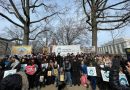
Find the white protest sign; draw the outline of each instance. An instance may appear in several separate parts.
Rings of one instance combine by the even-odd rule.
[[[48,67],[48,63],[44,63],[43,65],[42,63],[42,69],[43,67],[46,68]]]
[[[124,86],[129,85],[128,81],[125,74],[120,73],[119,76],[119,81],[121,85],[126,85]]]
[[[77,53],[81,53],[80,45],[65,45],[61,46],[53,46],[52,51],[53,52],[57,53],[56,54],[57,56],[59,52],[61,54],[59,55],[66,56],[67,54],[68,53],[74,53],[72,54],[77,55]]]
[[[2,78],[4,78],[9,75],[15,74],[16,73],[16,69],[12,70],[8,70],[4,72],[4,77]]]
[[[97,76],[96,69],[95,67],[87,67],[88,76]]]
[[[103,81],[109,82],[109,75],[110,71],[107,71],[101,70],[101,74],[103,79]]]

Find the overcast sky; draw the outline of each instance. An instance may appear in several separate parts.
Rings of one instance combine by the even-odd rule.
[[[99,46],[113,39],[111,37],[110,31],[99,31],[98,34],[98,46]],[[71,12],[70,10],[69,13],[68,12],[67,17],[71,16],[71,18],[74,14],[75,16],[74,11],[75,11],[74,8],[75,10],[74,5],[72,2],[74,0],[57,0],[57,3],[58,1],[60,5],[63,6],[69,6],[71,8]],[[0,36],[3,32],[4,34],[4,28],[6,27],[10,27],[11,24],[6,20],[5,20],[0,17]],[[118,35],[121,37],[130,38],[130,25],[126,27],[121,29],[122,34]],[[119,1],[121,0],[114,0],[114,1],[112,0],[113,2],[110,3],[113,3],[115,1]]]

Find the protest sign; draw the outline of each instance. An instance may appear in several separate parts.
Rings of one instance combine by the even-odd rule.
[[[87,67],[88,76],[97,76],[96,69],[95,67]]]
[[[32,46],[13,46],[12,49],[11,54],[16,55],[31,55],[32,53]]]
[[[4,72],[4,77],[2,78],[4,78],[9,75],[15,74],[16,73],[16,69],[12,70],[8,70]]]
[[[27,65],[28,64],[21,64],[21,68],[20,71],[25,71],[25,69]]]
[[[125,74],[120,73],[119,76],[119,81],[121,85],[126,85],[124,86],[129,85],[128,81]]]
[[[60,81],[64,81],[64,75],[60,75]]]
[[[109,82],[109,75],[110,71],[107,71],[101,70],[101,74],[103,79],[103,81]]]
[[[42,68],[47,68],[48,67],[48,63],[41,64],[42,66]]]

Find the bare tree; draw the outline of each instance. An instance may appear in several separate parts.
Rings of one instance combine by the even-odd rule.
[[[81,6],[83,7],[83,11],[85,14],[86,22],[88,26],[89,24],[89,30],[92,31],[92,46],[95,46],[97,51],[97,32],[100,30],[106,30],[104,31],[109,30],[113,30],[121,28],[125,26],[129,23],[130,14],[129,9],[130,11],[129,6],[129,4],[130,0],[120,0],[112,2],[112,0],[82,0],[82,2],[78,0],[76,1],[79,1]]]
[[[22,39],[24,35],[23,32],[23,30],[20,30],[22,29],[17,26],[12,26],[9,28],[7,27],[3,30],[5,30],[5,32],[4,36],[1,36],[5,38],[6,36],[8,39],[14,39],[16,45],[18,45],[22,44]],[[12,40],[12,41],[13,41],[14,40]]]
[[[30,33],[36,30],[37,28],[37,27],[33,30],[30,28],[36,25],[40,22],[44,20],[47,21],[49,17],[51,17],[59,13],[58,11],[60,10],[55,11],[56,5],[56,3],[55,5],[53,1],[53,4],[47,2],[43,0],[0,0],[0,10],[1,8],[0,16],[4,18],[13,24],[21,28],[22,29],[24,34],[23,39],[23,44],[28,45],[29,43],[29,39],[30,39],[29,37]],[[42,17],[41,14],[39,15],[40,12],[42,13]],[[39,12],[38,12],[39,10],[41,11]]]
[[[116,39],[120,36],[122,36],[123,31],[119,30],[115,31],[110,31],[110,34],[112,38],[113,51],[114,54],[116,54],[115,39]]]
[[[81,44],[81,41],[83,41],[84,36],[88,36],[88,34],[86,30],[87,30],[85,26],[84,27],[84,23],[83,25],[79,20],[79,23],[75,21],[73,20],[75,19],[70,18],[66,20],[63,20],[61,23],[61,24],[58,29],[56,33],[56,39],[59,44],[68,45],[77,44]],[[88,41],[87,37],[85,40]]]

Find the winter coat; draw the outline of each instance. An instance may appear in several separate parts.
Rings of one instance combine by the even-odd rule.
[[[14,75],[9,75],[2,79],[2,81],[0,83],[0,90],[21,90],[22,86],[22,76],[17,74],[12,74]]]
[[[121,85],[120,86],[119,79],[119,75],[120,61],[115,59],[114,58],[113,63],[112,68],[111,68],[109,76],[109,79],[111,90],[130,90],[130,87],[125,86]]]
[[[29,84],[27,76],[25,73],[26,72],[20,72],[22,71],[16,73],[22,76],[22,90],[28,90],[29,88]]]

